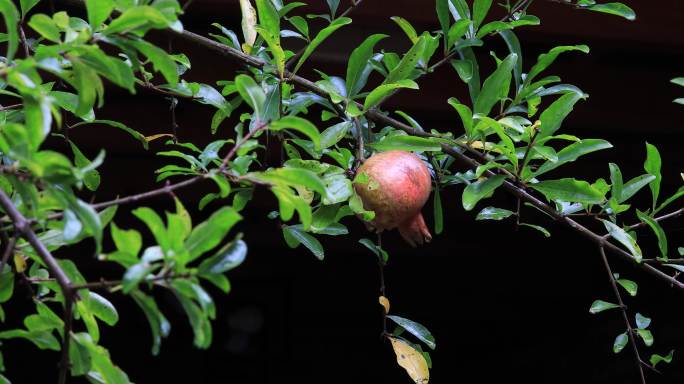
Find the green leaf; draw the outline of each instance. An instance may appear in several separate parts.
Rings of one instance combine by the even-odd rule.
[[[604,301],[600,300],[595,300],[592,304],[589,310],[590,314],[596,314],[610,309],[619,308],[619,305]]]
[[[174,87],[178,84],[179,78],[176,64],[172,57],[167,52],[160,48],[143,40],[139,40],[130,42],[134,47],[148,58],[152,63],[155,70],[161,73],[169,84]]]
[[[672,362],[674,350],[671,350],[668,355],[664,356],[661,356],[657,354],[652,354],[649,360],[649,361],[654,368],[658,363],[663,362],[667,363],[668,364]]]
[[[128,377],[124,371],[123,371],[111,361],[108,351],[104,348],[95,344],[94,340],[86,333],[77,333],[72,336],[76,342],[88,350],[90,357],[92,370],[99,373],[106,384],[129,384],[130,382]]]
[[[328,148],[338,143],[348,133],[351,128],[353,123],[346,120],[327,128],[320,134],[321,148],[323,149]]]
[[[645,345],[649,347],[653,345],[654,341],[653,335],[652,335],[651,331],[650,331],[646,329],[636,329],[637,334],[641,337],[644,342]]]
[[[648,174],[644,174],[635,178],[624,184],[622,191],[621,201],[625,201],[629,199],[641,189],[656,179],[656,177]]]
[[[516,54],[509,54],[501,63],[498,67],[484,82],[479,95],[474,105],[474,113],[486,116],[489,114],[492,108],[501,98],[503,94],[502,89],[509,84],[511,77],[511,72],[518,59]]]
[[[0,0],[0,12],[3,16],[5,24],[5,30],[7,34],[7,44],[6,63],[11,63],[18,48],[19,40],[16,26],[18,26],[19,20],[19,13],[11,0]]]
[[[649,216],[645,213],[637,209],[636,212],[638,217],[640,221],[646,223],[652,230],[655,234],[658,240],[659,249],[661,253],[661,257],[667,260],[668,254],[668,244],[667,237],[665,232],[661,226],[656,220]]]
[[[396,83],[401,80],[409,79],[422,55],[426,45],[426,36],[421,36],[411,48],[402,58],[399,62],[390,72],[383,83],[383,84]]]
[[[94,191],[98,189],[100,182],[100,174],[96,169],[92,169],[85,173],[83,180],[85,185],[89,190]],[[69,143],[71,148],[74,155],[74,162],[77,167],[82,168],[90,167],[92,163],[80,150],[74,143],[70,141]]]
[[[351,98],[361,91],[367,80],[369,72],[365,70],[373,54],[373,49],[378,42],[389,36],[382,34],[373,34],[365,39],[362,44],[353,50],[351,54],[347,65],[346,80],[346,84],[347,96]]]
[[[194,260],[202,254],[216,247],[223,239],[230,230],[242,217],[233,207],[225,206],[213,213],[210,218],[196,226],[185,241],[185,247],[188,252],[188,259],[180,261],[185,264]]]
[[[134,300],[142,310],[149,323],[153,338],[152,355],[158,355],[161,342],[161,338],[167,336],[170,331],[170,324],[168,321],[158,308],[158,307],[153,297],[145,295],[145,294],[138,290],[134,290],[131,294]]]
[[[148,263],[143,261],[133,265],[127,269],[123,277],[123,284],[122,282],[123,289],[123,293],[127,294],[137,287],[140,282],[147,277],[148,274],[152,272],[152,266]]]
[[[33,343],[37,347],[42,350],[47,350],[60,351],[60,343],[51,332],[45,331],[30,332],[22,329],[14,329],[0,332],[0,340],[6,339],[21,338],[25,339]]]
[[[213,255],[205,260],[199,265],[198,270],[200,274],[221,274],[237,267],[245,260],[247,252],[247,244],[239,238],[227,244],[221,248]]]
[[[20,0],[20,4],[22,19],[26,16],[29,12],[40,0]]]
[[[622,202],[620,199],[622,195],[623,183],[622,174],[618,166],[613,163],[609,163],[610,174],[611,180],[611,197],[616,199],[618,204]]]
[[[661,157],[657,148],[653,145],[647,142],[646,147],[647,156],[644,165],[644,170],[649,174],[655,176],[654,181],[648,184],[652,194],[652,209],[655,210],[660,190],[662,176],[661,175]]]
[[[434,189],[433,205],[434,219],[435,224],[434,226],[436,234],[441,234],[443,227],[443,212],[441,200],[439,186]]]
[[[579,45],[575,46],[560,46],[552,48],[548,53],[542,54],[538,57],[537,63],[533,66],[528,74],[525,79],[525,85],[529,85],[534,78],[540,73],[551,65],[561,53],[571,51],[580,51],[584,53],[589,53],[589,47],[585,45]]]
[[[683,196],[684,196],[684,186],[678,189],[675,193],[664,201],[653,213],[654,214],[658,213],[660,211],[676,200]]]
[[[212,329],[208,317],[202,309],[190,299],[185,296],[177,293],[176,296],[180,302],[190,322],[194,335],[194,345],[201,349],[207,349],[211,343],[212,337]]]
[[[405,19],[398,16],[394,16],[389,18],[396,23],[404,32],[410,40],[412,44],[415,44],[418,39],[417,33],[413,26]]]
[[[92,110],[96,102],[96,98],[104,92],[102,82],[95,70],[89,67],[79,59],[71,59],[74,75],[74,86],[78,91],[78,107],[74,113],[79,116],[85,115]]]
[[[473,13],[474,29],[478,29],[482,22],[485,18],[492,4],[492,0],[475,0],[473,6]]]
[[[262,119],[264,114],[265,106],[266,96],[262,88],[255,82],[253,78],[247,75],[240,74],[235,79],[235,85],[242,98],[255,112],[258,119]]]
[[[77,123],[72,126],[72,129],[76,127],[88,124],[102,124],[111,126],[122,130],[126,132],[142,143],[144,149],[148,149],[148,142],[144,135],[133,129],[119,122],[110,120],[93,120],[91,121],[85,121]]]
[[[151,6],[134,6],[126,10],[109,24],[102,32],[108,35],[130,32],[142,27],[161,29],[168,27],[170,24],[169,20],[157,9]]]
[[[156,241],[164,251],[168,251],[170,248],[170,239],[163,221],[159,215],[153,210],[147,207],[141,207],[132,211],[132,214],[144,222],[154,236]]]
[[[397,316],[391,315],[386,316],[407,331],[415,336],[429,347],[434,350],[436,346],[435,340],[427,328],[420,324],[411,320]]]
[[[641,313],[636,313],[635,317],[635,321],[638,329],[644,329],[648,328],[651,323],[651,319],[640,314]]]
[[[575,161],[578,158],[586,154],[603,149],[612,148],[612,144],[604,140],[596,139],[585,139],[574,143],[564,148],[558,152],[558,160],[555,162],[547,161],[540,166],[532,175],[535,177],[539,176],[556,168],[567,163]]]
[[[48,40],[59,44],[61,40],[60,35],[60,31],[56,24],[54,20],[48,16],[44,14],[36,14],[29,21],[28,25],[37,32],[43,37]]]
[[[637,262],[640,262],[642,258],[642,252],[635,239],[631,236],[625,231],[621,228],[611,222],[606,220],[600,219],[604,224],[609,235],[626,247],[630,252]]]
[[[548,230],[541,226],[531,224],[527,223],[521,223],[518,225],[528,227],[536,230],[542,233],[547,238],[551,236],[551,234]]]
[[[541,125],[540,138],[552,135],[560,128],[563,121],[572,110],[577,101],[578,101],[583,97],[575,93],[569,93],[562,96],[552,103],[540,116]]]
[[[614,342],[613,347],[613,352],[617,354],[621,352],[627,344],[628,344],[629,340],[627,333],[622,333],[617,336]]]
[[[257,26],[256,29],[257,31],[267,43],[270,49],[272,54],[278,70],[278,74],[281,78],[284,76],[286,57],[280,41],[280,35],[274,35],[269,31],[261,26]]]
[[[636,296],[638,288],[638,287],[637,283],[631,280],[623,279],[617,279],[617,283],[621,285],[630,295],[631,296]]]
[[[477,203],[479,201],[484,198],[490,197],[497,188],[505,181],[506,177],[502,175],[495,175],[489,178],[477,180],[477,181],[468,185],[464,190],[462,196],[462,204],[465,210],[469,211],[473,209]]]
[[[619,16],[631,21],[636,20],[636,15],[633,9],[626,5],[622,3],[616,2],[612,2],[614,3],[594,4],[584,8],[592,11],[605,13]]]
[[[468,137],[472,137],[474,135],[473,128],[473,114],[470,108],[464,104],[460,104],[456,98],[449,98],[448,102],[451,106],[455,108],[459,115],[463,124],[465,132]]]
[[[12,297],[14,288],[14,274],[6,263],[4,269],[0,273],[0,303],[6,302]]]
[[[500,208],[490,207],[485,207],[480,211],[476,217],[476,220],[502,220],[516,214],[509,210]]]
[[[283,168],[268,169],[268,171],[259,173],[251,173],[247,175],[266,181],[277,184],[284,184],[290,186],[303,186],[312,190],[324,196],[326,195],[326,188],[325,184],[319,176],[312,172],[304,169],[296,168],[287,167]]]
[[[271,0],[256,0],[255,3],[257,8],[257,12],[260,26],[269,31],[271,35],[276,36],[280,36],[280,17],[278,13]]]
[[[369,93],[364,102],[364,111],[368,111],[369,109],[373,108],[380,103],[383,99],[385,97],[393,91],[400,88],[419,89],[418,84],[413,81],[414,80],[404,79],[405,80],[400,80],[395,83],[384,83],[377,87]]]
[[[106,21],[114,9],[115,5],[114,0],[85,0],[86,5],[88,20],[90,25],[93,30],[97,30],[104,21]]]
[[[367,145],[379,151],[399,150],[410,151],[416,151],[420,152],[425,151],[441,151],[441,145],[437,142],[425,137],[421,137],[406,135],[395,135],[391,136],[387,136],[380,141],[369,144]]]
[[[447,49],[451,50],[459,39],[464,36],[471,27],[472,21],[467,19],[460,19],[453,24],[449,29],[447,33]],[[472,62],[471,65],[472,68]]]
[[[586,204],[598,204],[604,201],[604,195],[598,190],[585,181],[568,178],[542,181],[538,183],[529,185],[534,189],[544,194],[549,201],[554,200],[559,200],[567,202],[578,202]]]
[[[369,211],[364,209],[363,203],[359,195],[354,191],[353,195],[349,200],[349,206],[351,210],[365,221],[372,221],[375,217],[375,211]]]
[[[272,122],[269,126],[269,130],[274,131],[279,131],[283,129],[291,129],[299,132],[307,136],[314,144],[314,148],[317,150],[321,150],[321,136],[316,126],[307,120],[303,118],[295,116],[285,116],[279,120]]]
[[[308,57],[312,54],[315,49],[333,33],[338,29],[345,25],[349,24],[353,21],[349,18],[345,17],[341,17],[332,21],[329,25],[320,31],[314,38],[306,47],[303,53],[299,59],[292,73],[296,73],[304,63]]]
[[[118,322],[119,316],[115,308],[110,301],[109,301],[95,292],[90,292],[88,296],[88,301],[87,305],[90,311],[98,318],[108,325],[111,326],[115,325]]]
[[[324,256],[324,250],[320,242],[316,238],[300,229],[295,226],[283,226],[283,236],[289,236],[296,240],[297,244],[300,243],[304,245],[319,260],[323,260]]]

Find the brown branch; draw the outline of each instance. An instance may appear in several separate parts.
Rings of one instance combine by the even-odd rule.
[[[17,232],[21,237],[25,238],[48,268],[55,277],[61,288],[65,296],[68,297],[71,283],[69,278],[64,272],[56,260],[42,242],[38,238],[35,233],[31,228],[28,221],[17,209],[9,197],[0,188],[0,205],[11,219]]]
[[[71,333],[73,321],[73,299],[65,297],[65,311],[62,349],[61,354],[61,359],[59,367],[59,375],[58,384],[65,384],[67,380],[67,374],[70,367],[69,353],[69,349],[71,342]]]
[[[73,301],[78,298],[77,294],[71,289],[71,281],[53,256],[32,230],[28,220],[18,211],[9,197],[0,188],[0,205],[11,219],[14,225],[17,234],[24,238],[28,242],[48,268],[50,272],[56,279],[62,291],[64,297],[65,313],[65,324],[63,341],[62,346],[62,361],[59,373],[58,382],[62,384],[66,382],[66,377],[68,369],[68,355],[70,339],[69,337],[71,330],[71,321]]]
[[[630,343],[632,344],[632,348],[642,384],[646,384],[646,381],[642,364],[643,364],[634,335],[635,332],[630,323],[625,305],[622,300],[617,283],[608,261],[603,247],[599,246],[600,252],[604,266],[608,274],[615,298],[617,299],[619,307],[621,311],[623,319],[627,328],[627,331]]]

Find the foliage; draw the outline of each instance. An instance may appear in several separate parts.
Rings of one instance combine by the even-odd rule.
[[[155,291],[168,290],[177,298],[193,330],[195,347],[208,348],[217,305],[206,289],[208,283],[228,294],[231,285],[225,274],[243,262],[249,245],[233,229],[257,187],[269,189],[279,206],[269,217],[279,222],[286,246],[305,248],[319,259],[325,258],[322,236],[345,236],[349,232],[343,221],[372,218],[351,186],[356,167],[374,152],[398,149],[416,152],[429,164],[434,177],[436,233],[443,232],[442,199],[453,198],[454,185],[463,184],[462,205],[469,212],[503,189],[597,243],[602,253],[606,249],[681,289],[684,285],[668,273],[684,270],[679,255],[672,255],[661,221],[682,214],[682,209],[658,216],[684,194],[684,187],[666,198],[661,192],[661,158],[656,147],[647,143],[643,174],[625,180],[618,164],[609,163],[603,179],[554,178],[553,171],[595,151],[612,148],[608,141],[562,134],[563,123],[575,106],[589,97],[577,86],[563,83],[548,70],[563,55],[590,52],[586,45],[558,46],[540,55],[532,65],[525,63],[515,29],[536,26],[541,20],[529,12],[533,0],[504,1],[504,17],[496,19],[492,0],[436,0],[437,31],[417,31],[406,18],[392,17],[412,45],[405,53],[376,49],[386,35],[369,35],[350,53],[345,75],[318,73],[314,83],[295,75],[321,44],[353,20],[347,16],[361,1],[338,13],[339,1],[327,1],[330,13],[301,16],[298,9],[303,3],[272,0],[240,1],[242,36],[216,23],[212,42],[184,30],[180,17],[184,10],[176,0],[152,1],[85,0],[82,13],[39,13],[39,0],[21,0],[19,9],[9,0],[0,0],[0,7],[7,33],[1,36],[6,48],[0,67],[1,95],[7,102],[0,110],[0,197],[4,250],[0,273],[0,304],[12,298],[16,280],[25,279],[34,286],[35,312],[24,317],[24,328],[1,331],[0,339],[24,338],[40,349],[62,351],[61,383],[69,376],[86,376],[91,382],[126,383],[131,381],[100,342],[101,325],[114,326],[121,315],[107,297],[115,293],[131,297],[149,321],[153,354],[159,353],[162,339],[169,336],[170,325],[155,299]],[[88,203],[100,184],[99,167],[107,160],[105,143],[97,156],[89,159],[69,137],[67,131],[95,124],[125,131],[147,150],[149,141],[169,136],[168,149],[157,153],[167,163],[156,171],[158,183],[176,180],[149,192],[97,203]],[[215,109],[210,130],[216,139],[202,149],[193,143],[177,142],[174,132],[146,137],[124,123],[97,118],[109,87],[119,87],[133,93],[142,88],[170,97],[172,108],[179,102],[207,104]],[[468,90],[470,100],[449,99],[463,129],[428,131],[404,111],[395,112],[405,123],[381,111],[384,102],[402,89],[419,89],[419,80],[447,63]],[[184,74],[192,65],[183,53],[171,53],[145,39],[151,30],[160,30],[219,50],[248,67],[230,79],[216,79],[216,85],[185,81]],[[403,336],[404,331],[434,351],[436,340],[424,325],[389,313],[389,300],[382,294],[383,315],[398,326],[393,332],[383,329],[401,365],[415,382],[429,381],[430,354]],[[617,336],[612,349],[617,353],[638,336],[647,348],[653,344],[649,318],[637,313],[629,320],[618,287],[636,297],[637,282],[612,273],[604,256],[618,304],[597,299],[590,307],[591,314],[619,308],[625,315],[627,330]],[[174,197],[175,210],[163,214],[143,205],[145,201],[207,180],[215,184],[215,191],[204,195],[197,207],[212,211],[204,222],[191,218],[182,202]],[[121,279],[107,280],[84,276],[68,255],[75,243],[90,243],[97,261],[119,265]],[[636,14],[625,4],[580,0],[559,2],[573,8],[616,15],[632,21]],[[551,234],[538,223],[522,223],[520,205],[516,208],[487,206],[479,211],[476,220],[515,219],[517,224]],[[492,53],[496,68],[489,74],[482,71],[474,50],[501,37],[509,51]],[[122,228],[115,223],[131,214],[145,226],[153,241],[147,244],[138,230]],[[390,258],[380,244],[364,238],[361,243],[377,256],[381,271]],[[642,248],[635,234],[644,228],[656,234],[658,250]],[[265,153],[283,148],[282,163],[264,168]],[[630,200],[648,187],[652,204],[637,209]],[[70,150],[64,153],[46,148],[47,140],[65,140]],[[650,356],[650,365],[673,360],[673,353]],[[299,53],[291,50],[297,38],[307,43]],[[585,217],[592,230],[570,218]],[[112,250],[102,245],[105,236],[113,240]],[[74,332],[74,322],[82,323],[84,332]],[[326,24],[315,31],[313,20]],[[131,211],[119,207],[137,204]],[[250,111],[233,116],[237,109]],[[681,77],[672,82],[684,85]]]

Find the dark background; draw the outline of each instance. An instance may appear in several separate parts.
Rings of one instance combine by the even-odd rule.
[[[615,300],[595,246],[529,209],[523,209],[523,220],[548,227],[553,236],[548,239],[527,227],[516,231],[512,222],[474,222],[475,212],[463,212],[459,187],[444,191],[445,230],[428,245],[412,250],[393,232],[382,238],[391,256],[386,270],[387,290],[393,313],[421,322],[431,330],[439,345],[432,355],[431,382],[637,383],[636,369],[629,345],[619,356],[612,353],[612,342],[625,329],[618,310],[591,316],[587,310],[594,299]],[[115,328],[102,327],[102,341],[118,364],[138,383],[186,382],[199,383],[367,382],[410,383],[388,343],[381,340],[381,309],[377,302],[379,281],[375,257],[356,241],[369,235],[356,220],[349,218],[350,237],[321,237],[327,257],[320,263],[305,248],[287,249],[276,224],[265,216],[276,207],[274,197],[261,191],[244,214],[246,218],[238,227],[250,247],[247,262],[228,274],[234,288],[227,297],[212,289],[218,308],[212,348],[203,352],[192,347],[192,333],[179,305],[168,294],[157,295],[162,310],[172,323],[172,336],[163,342],[160,356],[150,356],[151,336],[144,315],[129,299],[109,294],[122,317]],[[637,11],[637,21],[580,11],[552,2],[536,1],[529,12],[542,18],[542,26],[519,30],[526,71],[537,56],[554,46],[585,43],[591,47],[591,54],[567,53],[548,70],[590,94],[588,101],[579,103],[563,127],[564,133],[607,139],[616,147],[584,158],[570,166],[573,175],[583,179],[608,178],[608,161],[619,162],[626,179],[643,173],[644,141],[656,144],[662,153],[664,179],[661,196],[669,196],[682,183],[678,173],[684,169],[681,153],[683,107],[672,103],[684,90],[669,83],[670,78],[684,75],[683,3],[676,0],[626,2]],[[403,53],[409,42],[389,17],[397,14],[411,21],[418,31],[439,29],[432,1],[366,1],[350,15],[355,23],[338,31],[309,61],[303,74],[313,79],[312,67],[324,69],[327,74],[343,75],[350,51],[370,33],[383,32],[393,36],[378,45],[382,48]],[[684,381],[684,327],[681,319],[684,296],[613,257],[614,271],[639,283],[638,299],[626,298],[632,316],[637,311],[653,318],[654,347],[640,347],[644,361],[653,353],[664,355],[675,348],[675,362],[661,365],[662,375],[647,372],[649,383],[675,383]],[[96,202],[153,188],[153,171],[163,162],[153,154],[166,148],[160,140],[145,151],[125,133],[106,126],[88,126],[71,131],[70,136],[91,158],[101,146],[107,147],[107,161],[101,169],[103,180]],[[457,114],[445,101],[451,96],[466,99],[465,87],[448,65],[419,81],[421,91],[405,91],[385,105],[389,111],[400,109],[412,115],[426,128],[461,130]],[[147,134],[170,132],[169,103],[158,95],[139,92],[135,97],[109,86],[104,110],[97,117],[117,119]],[[58,354],[39,351],[21,339],[2,346],[9,377],[16,383],[54,382]],[[195,0],[183,19],[187,29],[206,35],[212,22],[219,22],[240,34],[238,1]],[[186,79],[209,83],[234,77],[238,68],[232,61],[177,40],[170,42],[174,52],[186,52],[194,64]],[[235,119],[224,123],[216,137],[208,133],[212,108],[182,101],[177,110],[180,140],[202,144],[231,134]],[[60,253],[83,263],[90,279],[119,276],[121,272],[92,261],[92,249]],[[32,306],[24,300],[27,291],[19,286],[14,300],[5,307],[9,321],[2,327],[16,325]],[[506,50],[498,37],[491,37],[478,53],[484,74],[491,69],[490,49],[505,57]],[[681,244],[681,218],[666,224],[672,255]],[[179,191],[186,206],[194,210],[205,189]],[[138,226],[126,207],[122,207],[114,220],[123,227]],[[487,204],[513,209],[514,200],[501,191]],[[647,255],[656,250],[654,237],[645,231],[640,238]],[[168,197],[147,203],[158,210],[172,208]],[[308,14],[323,11],[323,0],[304,9]],[[433,227],[431,202],[424,210],[429,227]],[[645,202],[651,197],[645,188],[637,200]],[[166,37],[155,35],[156,42],[166,44]],[[195,223],[207,213],[194,212]],[[566,176],[568,171],[554,171],[553,176]],[[312,30],[321,26],[314,20]]]

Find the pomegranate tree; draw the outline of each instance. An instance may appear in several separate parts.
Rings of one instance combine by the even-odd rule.
[[[431,178],[429,170],[421,159],[413,153],[399,150],[393,150],[376,154],[371,157],[358,169],[354,184],[355,191],[361,198],[365,209],[375,211],[375,217],[369,224],[373,230],[380,232],[397,228],[404,239],[412,246],[430,241],[432,237],[425,223],[421,210],[431,193]]]

